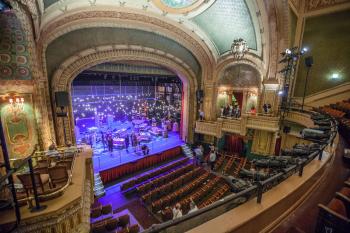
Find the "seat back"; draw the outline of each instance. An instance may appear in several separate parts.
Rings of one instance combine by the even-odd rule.
[[[27,173],[23,174],[18,174],[17,176],[18,178],[21,182],[25,190],[26,189],[33,189],[32,181],[31,179],[31,175]],[[43,185],[40,178],[40,174],[38,173],[34,173],[34,179],[36,187],[41,187]]]
[[[130,217],[127,213],[126,215],[123,215],[118,218],[119,222],[118,220],[118,227],[122,227],[123,228],[127,226],[130,222]]]
[[[120,221],[116,218],[111,218],[113,219],[109,219],[106,224],[106,229],[109,231],[111,231],[117,228],[118,224],[118,221]]]
[[[102,211],[101,209],[102,215],[104,215],[112,213],[112,205],[111,204],[107,204],[109,205],[102,206]]]
[[[131,226],[127,229],[130,230],[127,232],[132,233],[138,233],[140,230],[140,228],[138,224],[136,224]]]
[[[49,173],[50,179],[53,185],[60,184],[64,183],[68,181],[68,177],[67,168],[64,166],[57,166],[49,168]]]
[[[96,218],[100,217],[102,213],[102,208],[100,207],[96,207],[98,208],[91,209],[90,216],[92,218]]]

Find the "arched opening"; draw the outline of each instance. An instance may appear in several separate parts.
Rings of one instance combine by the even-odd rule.
[[[250,65],[246,64],[235,64],[229,66],[221,72],[218,82],[218,92],[216,106],[217,115],[221,117],[223,116],[228,117],[232,117],[239,118],[242,113],[255,113],[258,105],[258,97],[259,91],[261,84],[261,80],[259,72],[255,68]]]
[[[87,50],[80,53],[68,59],[61,64],[60,68],[54,73],[51,84],[52,88],[52,103],[56,112],[61,111],[55,98],[55,92],[61,91],[65,91],[69,93],[70,104],[72,101],[71,94],[72,92],[71,83],[81,72],[94,66],[100,64],[107,62],[115,62],[119,63],[132,62],[146,62],[163,68],[175,74],[182,81],[182,111],[180,127],[181,137],[182,141],[191,141],[193,136],[193,127],[195,115],[196,102],[194,100],[194,95],[197,85],[194,74],[190,68],[180,60],[170,54],[162,55],[161,51],[154,50],[150,51],[146,51],[146,49],[125,49],[125,46],[114,45],[113,47],[105,46]],[[68,114],[68,118],[64,121],[55,115],[56,140],[59,145],[62,145],[69,141],[75,144],[76,140],[74,131],[75,125],[73,112],[71,104],[67,109]]]
[[[112,159],[119,163],[138,158],[143,155],[157,153],[183,144],[184,136],[182,132],[184,128],[183,116],[183,84],[180,78],[171,71],[155,64],[137,61],[124,61],[122,62],[107,62],[88,68],[77,75],[71,82],[71,95],[75,138],[78,145],[82,143],[91,145],[94,150],[94,155],[103,156],[98,163],[100,169],[111,165]]]

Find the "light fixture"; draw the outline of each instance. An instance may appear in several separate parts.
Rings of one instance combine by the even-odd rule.
[[[340,76],[339,73],[333,73],[331,77],[333,79],[339,79]]]
[[[278,91],[278,95],[280,95],[280,96],[284,94],[284,92],[285,91],[282,90]]]
[[[234,40],[231,46],[231,51],[235,59],[242,59],[244,56],[249,50],[249,48],[246,41],[241,38]]]

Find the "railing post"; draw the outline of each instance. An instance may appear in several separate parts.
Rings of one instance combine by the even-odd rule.
[[[263,186],[259,180],[257,183],[256,181],[257,187],[258,185],[257,190],[258,193],[257,194],[257,203],[260,204],[262,199],[263,190]]]
[[[301,178],[303,174],[304,162],[300,162],[302,163],[299,163],[299,173],[298,173]]]
[[[318,157],[318,160],[322,160],[323,150],[320,150]]]
[[[39,198],[38,196],[36,184],[35,179],[33,167],[32,160],[32,158],[31,157],[28,161],[28,162],[30,173],[33,189],[34,196],[35,202],[35,208],[34,206],[31,210],[31,212],[35,212],[43,210],[47,207],[45,206],[40,206]]]
[[[0,118],[0,144],[5,164],[6,172],[7,173],[11,171],[11,166],[9,158],[9,156],[5,139],[5,135],[3,129],[1,120],[1,116]],[[17,198],[16,192],[14,184],[13,176],[12,175],[8,177],[9,186],[11,191],[12,196],[15,210],[16,220],[16,225],[18,225],[19,224],[21,220],[21,216]]]

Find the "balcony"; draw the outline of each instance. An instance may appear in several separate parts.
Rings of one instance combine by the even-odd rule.
[[[279,118],[270,116],[262,115],[253,115],[243,114],[241,118],[235,119],[237,118],[219,118],[215,121],[196,121],[195,132],[207,135],[218,137],[222,136],[223,132],[234,133],[242,135],[246,135],[247,129],[254,129],[268,131],[273,132],[277,132],[279,129]]]

